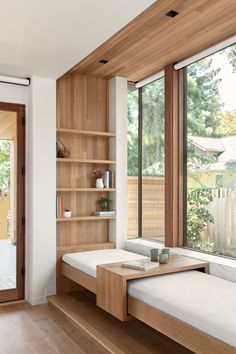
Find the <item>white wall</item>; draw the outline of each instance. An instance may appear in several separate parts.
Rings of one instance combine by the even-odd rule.
[[[55,80],[46,79],[38,77],[32,77],[30,88],[29,101],[29,113],[31,120],[29,125],[28,144],[28,151],[29,151],[27,172],[28,174],[28,182],[27,233],[27,265],[28,285],[27,298],[31,304],[45,303],[47,295],[55,294],[56,290],[56,231],[55,208],[56,184],[56,100],[56,84]]]
[[[114,77],[109,82],[109,130],[112,132],[116,132],[116,138],[110,138],[109,143],[109,158],[115,160],[116,160],[116,166],[111,166],[108,168],[116,170],[116,193],[110,193],[110,198],[112,201],[111,208],[116,210],[116,220],[110,221],[110,241],[116,242],[117,248],[125,248],[127,236],[127,161],[127,79],[120,77]]]
[[[55,294],[56,290],[56,236],[55,213],[56,177],[55,155],[56,133],[56,85],[55,81],[37,77],[33,77],[29,88],[21,86],[0,83],[0,102],[18,103],[26,105],[26,239],[26,264],[25,295],[31,304],[46,302],[46,295]]]

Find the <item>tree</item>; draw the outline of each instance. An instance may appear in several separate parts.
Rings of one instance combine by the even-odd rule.
[[[11,168],[10,164],[10,160],[11,144],[9,141],[1,140],[0,141],[0,188],[4,188],[8,189],[10,186],[10,168]]]
[[[142,164],[143,174],[148,175],[153,175],[164,176],[164,79],[162,78],[148,85],[144,86],[143,91],[143,98],[142,96],[143,106],[142,116],[143,124],[143,162]]]
[[[225,49],[225,51],[227,55],[229,62],[232,66],[232,69],[233,73],[236,73],[236,44],[233,45]]]
[[[219,93],[219,84],[222,80],[217,78],[220,69],[214,70],[212,67],[212,58],[206,58],[188,66],[187,71],[187,108],[188,130],[188,135],[209,136],[216,136],[217,128],[220,121],[220,116],[219,116],[222,106]]]
[[[128,158],[128,175],[131,176],[137,176],[138,174],[138,91],[137,89],[133,87],[129,87],[128,90],[128,122],[127,137],[128,149],[127,156],[128,154],[127,160]]]
[[[236,135],[236,111],[224,111],[226,112],[222,112],[220,116],[220,124],[218,128],[217,133],[221,136],[229,136]]]

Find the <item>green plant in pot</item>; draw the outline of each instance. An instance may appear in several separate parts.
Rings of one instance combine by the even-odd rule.
[[[111,201],[110,199],[103,197],[101,197],[98,201],[99,206],[100,206],[103,211],[108,211],[109,209],[109,204]]]

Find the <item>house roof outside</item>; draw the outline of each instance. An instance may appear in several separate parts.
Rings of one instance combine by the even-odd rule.
[[[226,170],[236,170],[236,135],[232,136],[218,138],[200,137],[192,136],[188,138],[189,142],[190,142],[204,152],[210,151],[211,152],[215,152],[219,154],[216,158],[216,160],[214,163],[203,165],[198,165],[193,166],[191,162],[189,167],[192,172],[200,172]]]

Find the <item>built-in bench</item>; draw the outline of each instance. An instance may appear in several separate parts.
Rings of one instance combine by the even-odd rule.
[[[236,353],[236,284],[201,272],[189,270],[172,274],[154,276],[150,274],[148,278],[131,280],[128,284],[128,294],[121,294],[123,301],[128,301],[128,313],[195,352],[195,353],[216,354]],[[138,254],[121,250],[96,250],[98,251],[81,252],[63,256],[61,268],[62,274],[97,294],[97,290],[101,284],[96,284],[101,280],[97,279],[97,270],[109,270],[113,263],[147,258]],[[120,272],[120,267],[114,263],[114,268]],[[108,265],[103,267],[98,265]]]
[[[128,288],[128,311],[130,314],[197,353],[204,353],[211,354],[219,353],[224,354],[229,352],[236,353],[236,284],[232,282],[221,279],[208,274],[195,271],[188,271],[173,274],[161,275],[160,276],[129,281]],[[226,343],[233,347],[226,347],[223,342]]]

